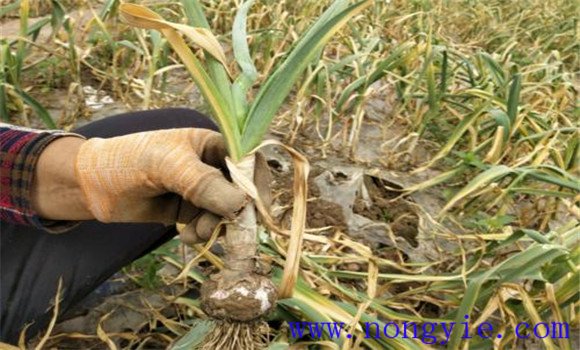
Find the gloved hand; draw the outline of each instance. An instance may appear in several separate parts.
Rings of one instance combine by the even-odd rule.
[[[180,203],[178,197],[167,193],[178,194],[195,206],[227,218],[233,218],[235,214],[248,200],[243,192],[226,179],[218,168],[223,167],[226,150],[221,137],[217,132],[204,129],[192,129],[174,129],[144,132],[106,139],[97,138],[89,139],[81,146],[77,155],[75,168],[76,176],[86,200],[87,206],[96,219],[103,222],[156,222],[170,224],[177,222]]]
[[[168,225],[179,222],[187,225],[180,235],[183,241],[191,243],[207,240],[222,217],[233,219],[238,211],[250,200],[244,192],[226,179],[220,169],[225,169],[226,149],[220,134],[211,130],[189,128],[152,131],[132,134],[108,139],[95,138],[84,140],[74,137],[64,137],[52,142],[42,153],[37,166],[32,199],[33,207],[43,218],[58,220],[81,220],[96,219],[103,222],[156,222]],[[270,202],[269,189],[270,180],[267,163],[259,154],[256,160],[255,182],[266,205]]]

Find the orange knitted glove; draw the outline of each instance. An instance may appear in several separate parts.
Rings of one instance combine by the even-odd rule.
[[[138,133],[108,139],[92,138],[83,143],[78,153],[75,166],[76,177],[84,195],[87,207],[97,220],[104,222],[159,222],[167,225],[179,222],[186,223],[193,231],[207,235],[219,220],[218,216],[233,218],[248,200],[244,192],[227,180],[218,168],[225,169],[224,159],[227,153],[221,135],[211,130],[187,128],[189,129],[172,129]]]

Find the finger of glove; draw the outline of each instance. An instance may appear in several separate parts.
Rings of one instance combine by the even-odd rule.
[[[193,221],[197,217],[198,217],[203,210],[197,208],[187,200],[180,198],[179,206],[179,210],[177,214],[177,222],[183,224],[187,224]]]
[[[187,244],[195,244],[199,243],[204,242],[210,239],[212,234],[220,222],[220,218],[210,212],[204,211],[183,228],[179,233],[181,241]]]
[[[201,160],[208,165],[224,170],[226,167],[225,159],[228,154],[225,142],[221,134],[212,130],[202,129],[193,129],[191,133],[190,138],[193,147]]]
[[[261,152],[257,152],[256,155],[255,165],[254,180],[259,195],[266,209],[270,210],[272,203],[272,198],[271,191],[270,187],[272,182],[272,178],[269,166],[265,157]]]
[[[178,193],[196,207],[204,209],[229,219],[233,219],[238,211],[244,206],[247,201],[247,197],[243,191],[227,180],[219,170],[204,163],[196,157],[192,156],[175,160],[173,169],[165,169],[162,180],[165,187],[169,190]]]

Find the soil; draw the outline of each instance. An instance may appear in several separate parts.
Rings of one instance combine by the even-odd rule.
[[[307,204],[307,228],[318,228],[330,226],[337,230],[345,230],[347,227],[345,219],[340,205],[319,198],[320,192],[317,186],[314,182],[313,179],[323,171],[314,165],[308,180],[308,192],[309,200]],[[290,205],[292,202],[292,184],[293,178],[281,170],[269,161],[273,178],[272,187],[272,191],[279,202],[283,205]],[[287,210],[282,216],[281,221],[287,226],[290,224],[291,210]]]
[[[365,176],[364,182],[372,202],[372,206],[367,206],[364,200],[360,197],[356,200],[353,208],[353,212],[375,221],[389,223],[396,236],[402,237],[409,242],[412,246],[417,247],[418,243],[416,238],[418,233],[418,218],[410,204],[403,198],[398,198],[400,193],[392,191],[386,189],[382,179],[375,177]],[[391,188],[393,184],[388,184]]]
[[[355,202],[352,212],[366,217],[371,220],[390,224],[395,235],[402,237],[413,246],[417,248],[418,218],[413,209],[406,198],[397,198],[400,193],[386,189],[385,185],[393,187],[392,183],[386,184],[378,177],[365,176],[364,182],[373,205],[367,206],[360,194]],[[347,224],[340,205],[336,203],[319,198],[320,192],[313,180],[323,172],[324,168],[317,166],[314,161],[311,165],[313,169],[310,174],[308,183],[309,189],[309,200],[307,206],[307,228],[313,228],[332,227],[332,229],[348,232]],[[292,178],[285,172],[280,171],[280,167],[270,162],[273,177],[272,190],[279,203],[283,205],[290,205],[292,200]],[[289,225],[290,209],[283,214],[283,222]]]

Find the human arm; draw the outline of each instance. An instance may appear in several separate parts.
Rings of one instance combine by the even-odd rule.
[[[36,166],[41,155],[47,146],[59,138],[74,135],[60,131],[53,131],[37,130],[1,123],[0,125],[0,221],[23,225],[33,226],[52,232],[61,232],[71,227],[73,222],[57,222],[43,219],[33,210],[31,200],[32,184],[34,179]]]
[[[26,181],[17,181],[21,176],[20,172],[11,170],[3,174],[2,193],[11,192],[20,182],[28,184],[18,192],[22,198],[11,197],[23,207],[19,209],[9,200],[2,202],[2,220],[23,224],[30,224],[56,232],[66,229],[65,220],[83,220],[95,218],[104,222],[159,222],[170,225],[178,221],[188,224],[185,231],[190,241],[206,237],[222,215],[231,219],[247,199],[243,192],[226,180],[218,168],[223,168],[226,151],[220,135],[214,132],[202,129],[172,129],[128,135],[109,139],[90,139],[86,141],[72,135],[44,135],[51,138],[38,147],[34,159],[21,152],[31,147],[23,146],[18,153],[9,143],[27,143],[25,139],[8,141],[3,133],[3,164],[10,168],[9,158],[30,158],[27,164]],[[59,223],[58,227],[51,224],[53,221]],[[9,215],[17,211],[21,215]],[[30,133],[40,133],[31,129]]]
[[[34,170],[35,174],[31,190],[31,207],[41,218],[53,220],[86,220],[95,219],[94,215],[90,212],[81,188],[75,176],[75,163],[80,147],[87,141],[78,137],[70,136],[57,139],[50,143],[43,151]]]

